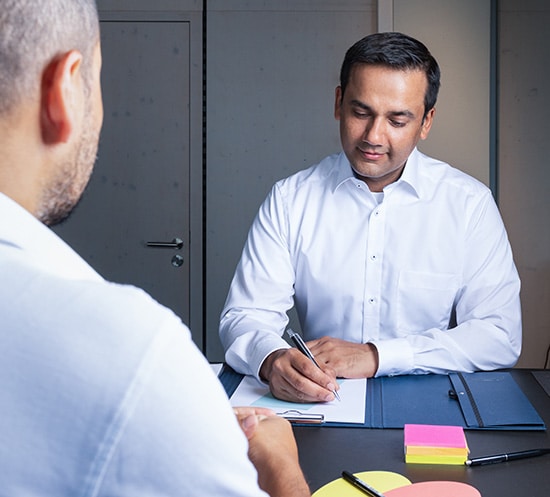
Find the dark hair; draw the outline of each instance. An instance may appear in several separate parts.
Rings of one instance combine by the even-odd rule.
[[[440,85],[440,70],[437,62],[423,43],[407,35],[396,32],[383,32],[369,35],[361,39],[347,50],[341,69],[340,76],[341,95],[343,95],[349,80],[350,74],[354,65],[361,64],[378,65],[397,70],[422,70],[426,74],[428,85],[424,101],[425,106],[424,117],[435,105]]]

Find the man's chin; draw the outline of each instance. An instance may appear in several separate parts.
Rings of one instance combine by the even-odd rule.
[[[379,167],[368,165],[362,164],[359,168],[356,164],[352,164],[352,168],[356,176],[357,177],[365,181],[372,180],[379,180],[385,176],[385,171],[380,171]]]
[[[44,216],[39,217],[39,220],[44,224],[49,227],[59,226],[68,220],[73,211],[72,209],[67,212],[65,211],[61,211],[50,213]]]
[[[78,201],[69,203],[58,204],[44,214],[38,216],[38,218],[41,222],[47,226],[51,227],[58,226],[66,222],[71,216],[74,212],[80,202],[80,197]]]

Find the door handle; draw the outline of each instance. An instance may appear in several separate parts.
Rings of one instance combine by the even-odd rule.
[[[148,247],[155,248],[170,248],[178,250],[182,249],[183,245],[183,241],[182,240],[178,238],[174,238],[171,242],[166,242],[150,241],[146,242],[146,246]]]

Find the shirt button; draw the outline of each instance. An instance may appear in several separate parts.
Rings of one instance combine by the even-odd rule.
[[[376,299],[375,298],[371,298],[367,301],[371,304],[375,304],[376,303]]]
[[[377,256],[375,255],[371,255],[370,258],[373,262],[374,261],[377,259]]]

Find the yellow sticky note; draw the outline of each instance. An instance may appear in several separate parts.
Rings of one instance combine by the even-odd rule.
[[[441,455],[437,454],[427,455],[405,454],[405,463],[426,464],[436,464],[459,465],[464,465],[467,459],[467,455]]]
[[[367,472],[353,473],[359,478],[380,492],[383,493],[396,488],[411,484],[410,480],[398,473],[383,471],[365,471]],[[365,494],[341,478],[340,478],[325,485],[313,493],[313,497],[358,497]]]

